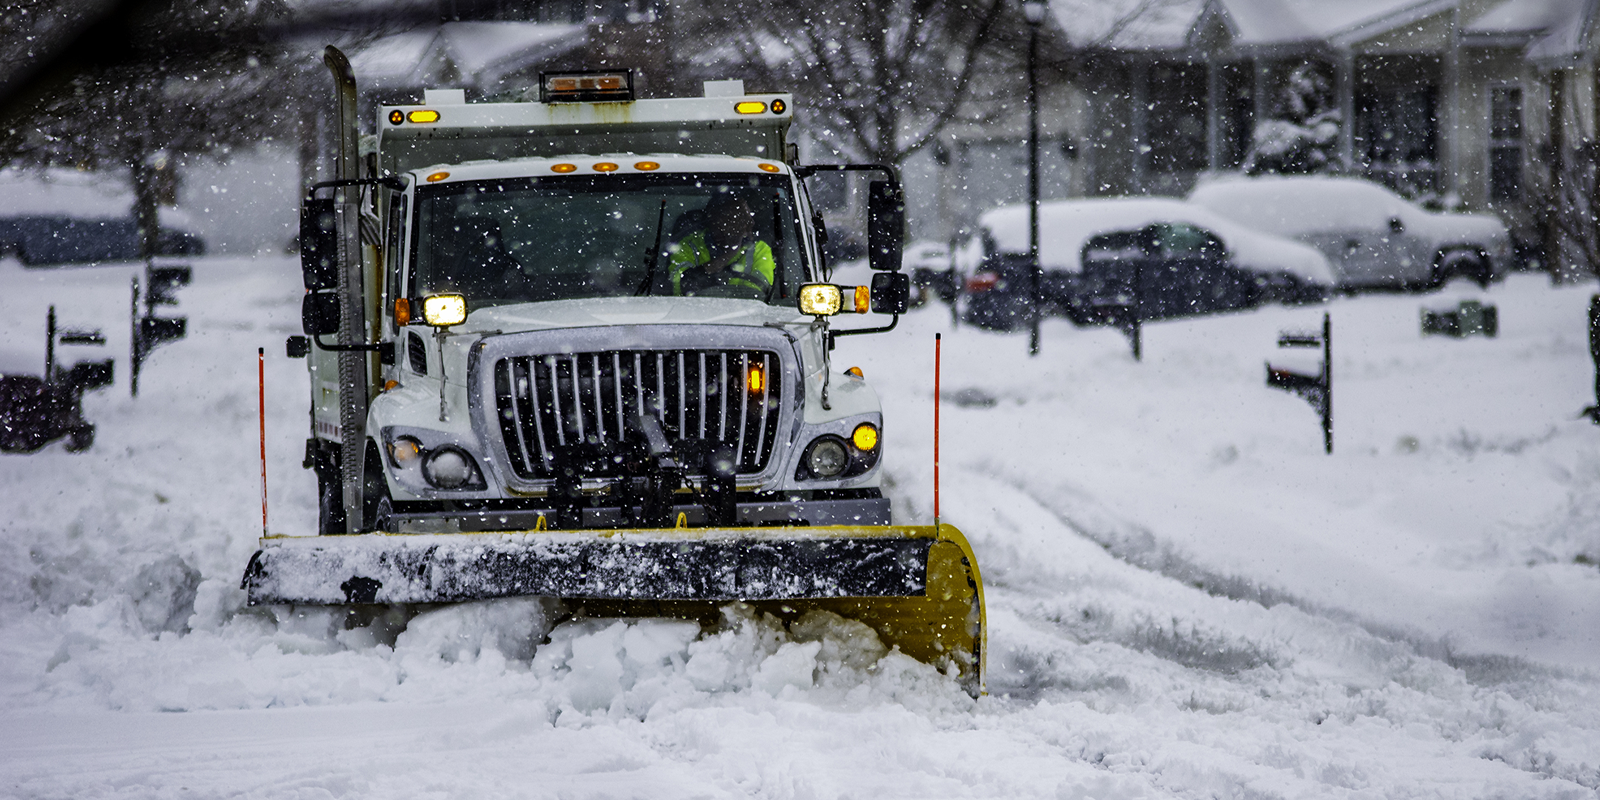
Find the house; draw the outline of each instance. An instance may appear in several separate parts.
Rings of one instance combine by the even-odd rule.
[[[1087,0],[1052,0],[1052,34],[1068,54],[1043,71],[1046,129],[1071,141],[1073,175],[1056,189],[1069,195],[1184,194],[1206,172],[1235,170],[1273,158],[1272,147],[1298,136],[1299,157],[1321,159],[1325,170],[1365,176],[1437,205],[1498,212],[1529,251],[1557,250],[1548,197],[1575,165],[1577,148],[1596,137],[1596,0],[1119,0],[1104,5],[1128,11],[1113,34],[1096,40]],[[955,153],[984,138],[979,131],[955,131],[945,147]],[[1001,141],[1017,137],[1015,121],[995,133]],[[954,213],[945,222],[952,229],[971,222]]]

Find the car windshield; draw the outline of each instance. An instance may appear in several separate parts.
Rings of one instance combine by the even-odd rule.
[[[558,176],[457,183],[419,187],[412,247],[411,295],[461,292],[476,306],[583,298],[655,295],[696,295],[758,299],[776,305],[792,305],[799,285],[807,279],[798,219],[788,181],[780,176],[676,173],[645,175]],[[705,276],[707,261],[720,268]]]

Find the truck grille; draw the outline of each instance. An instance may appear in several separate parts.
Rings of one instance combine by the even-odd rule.
[[[759,350],[687,350],[615,351],[508,357],[494,363],[494,380],[498,423],[514,473],[524,479],[552,478],[552,456],[556,447],[583,443],[606,444],[625,440],[630,418],[647,413],[658,418],[670,442],[700,438],[736,444],[739,474],[761,473],[771,456],[779,416],[781,379],[777,353]]]

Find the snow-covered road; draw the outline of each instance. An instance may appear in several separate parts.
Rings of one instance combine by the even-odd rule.
[[[1522,274],[1484,294],[1456,284],[1432,296],[1384,295],[1146,327],[1145,362],[1134,363],[1117,333],[1047,323],[1042,357],[1028,359],[1023,338],[952,327],[944,308],[917,310],[889,335],[841,339],[835,367],[861,366],[886,401],[887,474],[899,521],[931,520],[933,332],[944,331],[943,514],[973,540],[986,581],[990,631],[990,695],[974,702],[934,670],[892,654],[879,660],[839,636],[801,645],[767,622],[732,615],[719,633],[667,621],[569,623],[551,630],[539,600],[485,602],[347,630],[333,614],[244,610],[236,582],[260,532],[256,430],[256,347],[267,348],[269,463],[273,532],[302,533],[313,527],[313,479],[299,467],[306,425],[304,364],[282,358],[282,338],[298,329],[299,275],[288,258],[199,260],[193,285],[179,293],[192,335],[155,353],[130,400],[126,372],[128,266],[34,272],[0,261],[0,357],[42,364],[45,307],[53,303],[66,326],[104,326],[119,383],[85,401],[99,434],[93,451],[0,458],[0,795],[17,797],[1050,798],[1595,797],[1600,771],[1600,429],[1575,417],[1593,392],[1584,323],[1590,289],[1559,289]],[[1336,454],[1325,457],[1310,407],[1262,384],[1279,329],[1316,327],[1327,309],[1334,321]],[[1480,295],[1500,308],[1499,338],[1421,338],[1417,310]]]

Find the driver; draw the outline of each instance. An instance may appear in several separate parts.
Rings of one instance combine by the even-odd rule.
[[[755,236],[755,218],[747,200],[738,194],[718,194],[706,206],[707,223],[705,230],[688,235],[678,244],[670,262],[670,279],[674,295],[731,297],[754,296],[764,298],[769,294],[774,279],[775,261],[771,246]]]

